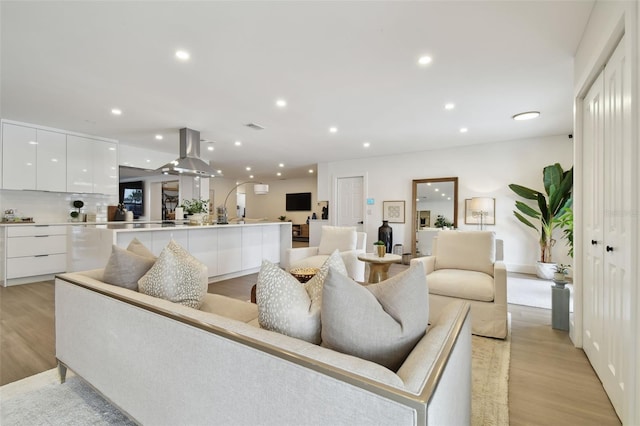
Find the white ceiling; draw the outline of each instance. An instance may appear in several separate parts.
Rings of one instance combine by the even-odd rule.
[[[215,151],[209,153],[204,142],[201,155],[230,178],[246,178],[251,172],[257,179],[270,180],[280,170],[284,178],[306,175],[315,163],[483,143],[572,133],[572,60],[594,1],[574,1],[322,2],[168,2],[85,2],[65,1],[27,2],[1,1],[1,117],[117,139],[122,143],[178,154],[178,128],[186,127],[201,131],[201,138],[214,142]],[[515,122],[512,114],[537,109],[543,114],[535,121]],[[176,49],[189,50],[192,59],[184,63],[175,59]],[[426,53],[434,59],[428,67],[418,66],[417,59]],[[256,131],[243,126],[253,121],[267,129]],[[276,98],[287,99],[286,109],[274,105]],[[121,117],[110,114],[113,107],[123,109]],[[455,110],[445,111],[446,102],[455,102]],[[328,132],[329,126],[339,127],[335,135]],[[156,134],[165,135],[162,141],[154,140]]]

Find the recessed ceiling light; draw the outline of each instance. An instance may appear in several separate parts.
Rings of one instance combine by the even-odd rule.
[[[445,104],[444,108],[447,110],[453,110],[455,108],[455,104],[451,103],[446,103],[448,104]]]
[[[278,167],[279,166],[281,168],[283,168],[285,166],[284,163],[279,163]]]
[[[217,170],[218,175],[219,174],[222,174],[222,170]]]
[[[207,147],[207,150],[210,151],[214,151],[214,147],[212,143],[209,143]]]
[[[287,106],[287,101],[283,99],[277,99],[276,102],[276,106],[282,108]]]
[[[313,172],[314,174],[314,170],[313,169],[309,169],[308,172],[312,174]]]
[[[338,131],[337,127],[330,127],[329,130],[330,133],[336,133]]]
[[[240,141],[235,141],[235,146],[241,146],[242,144],[242,142]]]
[[[517,114],[512,117],[513,119],[518,121],[527,120],[533,119],[539,117],[540,113],[541,112],[535,111],[528,111],[530,112],[525,112]]]
[[[26,165],[28,166],[32,166],[32,163],[31,162],[27,162]],[[83,171],[85,171],[84,169]]]
[[[423,56],[419,58],[418,63],[420,65],[424,66],[429,64],[432,62],[432,58],[429,56]]]
[[[56,158],[52,158],[51,161],[54,162],[58,162],[58,159]]]
[[[156,140],[161,140],[163,139],[163,135],[159,134],[156,134],[155,137]]]
[[[150,163],[152,161],[150,159],[146,159],[146,163]]]
[[[254,175],[249,175],[249,178],[252,179],[254,178]]]
[[[370,146],[370,142],[364,142],[363,145],[364,148],[369,148]]]
[[[112,114],[115,115],[121,115],[122,113],[122,111],[121,110],[117,108],[113,108],[111,111]]]
[[[251,171],[251,167],[249,166],[247,166],[246,169],[247,171]]]
[[[39,143],[35,141],[29,141],[28,143],[31,145],[36,145]]]
[[[463,127],[459,129],[460,133],[466,133],[468,132],[468,128],[464,127]]]
[[[277,176],[281,176],[283,174],[281,172],[277,172]]]
[[[190,59],[190,53],[184,50],[178,50],[175,52],[175,56],[179,59],[185,61]]]
[[[435,192],[439,192],[439,188],[435,188]]]

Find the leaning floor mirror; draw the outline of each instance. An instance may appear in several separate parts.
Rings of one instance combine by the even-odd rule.
[[[431,254],[431,242],[433,237],[440,230],[444,228],[457,228],[458,204],[457,196],[458,190],[458,177],[447,177],[443,178],[413,179],[412,202],[412,256],[426,256]]]

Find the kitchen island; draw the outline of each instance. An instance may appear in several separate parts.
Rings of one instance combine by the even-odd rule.
[[[124,248],[136,237],[157,256],[172,238],[208,267],[209,281],[213,282],[258,272],[263,259],[278,264],[292,244],[290,222],[262,222],[243,224],[209,225],[195,226],[167,223],[118,222],[103,224],[79,224],[69,227],[67,254],[67,271],[71,272],[101,268],[105,266],[114,245]]]

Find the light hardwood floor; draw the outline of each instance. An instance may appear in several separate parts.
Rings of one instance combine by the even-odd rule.
[[[582,350],[573,347],[567,333],[551,329],[549,310],[509,304],[512,328],[511,359],[509,386],[510,425],[620,425],[619,421],[602,387]],[[54,322],[54,294],[52,281],[5,288],[0,287],[0,386],[55,367]],[[256,283],[257,273],[242,277],[210,284],[209,291],[244,300],[249,300],[251,286]],[[406,267],[393,264],[389,275],[397,273]]]

